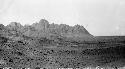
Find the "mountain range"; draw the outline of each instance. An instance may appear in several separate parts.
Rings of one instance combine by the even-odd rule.
[[[58,38],[62,38],[70,40],[74,40],[78,41],[85,40],[91,40],[93,39],[93,35],[90,34],[83,26],[79,25],[71,26],[64,24],[59,24],[61,25],[57,24],[53,24],[55,23],[49,24],[49,22],[45,19],[41,19],[38,23],[34,23],[31,25],[24,25],[24,26],[17,22],[11,22],[9,25],[5,26],[2,24],[0,24],[0,32],[1,32],[0,34],[3,36],[10,37],[8,38],[12,38],[19,37],[17,38],[24,36],[39,38],[45,37],[45,38],[49,39],[54,40]]]
[[[17,22],[11,22],[9,25],[5,26],[2,24],[0,24],[0,63],[0,68],[3,67],[12,67],[15,69],[29,67],[32,69],[37,69],[37,67],[44,68],[56,69],[59,68],[81,68],[91,66],[112,66],[110,67],[119,66],[124,66],[125,64],[125,53],[125,37],[119,36],[94,36],[89,33],[83,26],[79,25],[71,26],[64,24],[53,24],[55,23],[50,24],[47,20],[43,19],[41,19],[38,23],[34,23],[31,25],[24,25],[24,26]],[[1,62],[5,62],[3,63],[1,63]]]

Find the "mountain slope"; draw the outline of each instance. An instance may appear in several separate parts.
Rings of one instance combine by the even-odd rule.
[[[79,25],[71,26],[64,24],[59,24],[61,25],[57,24],[49,24],[49,22],[47,20],[43,19],[41,19],[38,23],[34,23],[31,25],[27,25],[23,26],[19,23],[16,22],[12,22],[8,25],[4,27],[12,34],[16,36],[20,36],[24,35],[30,37],[39,37],[37,38],[46,37],[47,39],[51,39],[53,40],[59,38],[66,38],[66,40],[72,40],[79,41],[92,40],[94,39],[92,35],[82,26]],[[1,27],[2,29],[2,24]]]

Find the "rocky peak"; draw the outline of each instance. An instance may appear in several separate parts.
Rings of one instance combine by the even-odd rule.
[[[49,23],[46,19],[42,19],[38,22],[44,24],[49,24]]]
[[[9,28],[11,30],[17,30],[23,27],[20,23],[15,22],[11,22],[8,26],[7,24],[7,28]]]
[[[76,33],[80,33],[89,34],[89,33],[84,27],[77,24],[77,25],[74,26],[73,32]]]
[[[42,18],[39,22],[39,24],[41,24],[44,28],[48,28],[49,24],[49,22],[47,20],[43,19]]]
[[[12,22],[8,25],[15,27],[21,27],[23,26],[19,23],[15,22]]]
[[[42,19],[37,23],[31,25],[34,27],[36,28],[34,29],[40,30],[44,30],[48,28],[49,26],[49,22],[47,20],[43,19]]]

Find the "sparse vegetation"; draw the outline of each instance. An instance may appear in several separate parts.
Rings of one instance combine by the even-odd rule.
[[[124,62],[125,56],[124,57],[125,49],[125,38],[123,37],[94,37],[82,26],[78,25],[74,26],[70,26],[63,24],[58,25],[56,24],[49,24],[48,20],[42,19],[39,23],[35,23],[30,26],[22,26],[21,24],[14,22],[7,26],[0,24],[0,62],[3,64],[0,64],[0,67],[11,67],[16,68],[23,67],[21,68],[30,67],[34,69],[36,68],[34,67],[38,67],[35,69],[39,69],[39,67],[45,68],[47,68],[45,67],[54,69],[57,68],[79,68],[91,66],[107,66],[105,65],[109,64],[109,66],[117,66],[117,64],[112,65],[113,63],[114,62],[119,61],[122,59]],[[125,65],[125,63],[123,62],[121,61],[122,65],[121,66]],[[5,64],[2,63],[4,62]]]

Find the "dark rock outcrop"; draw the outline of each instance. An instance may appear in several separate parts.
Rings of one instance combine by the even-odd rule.
[[[3,30],[4,29],[4,25],[2,24],[0,24],[0,30]]]
[[[15,22],[11,22],[10,24],[6,26],[9,30],[18,30],[23,27],[20,23]]]

